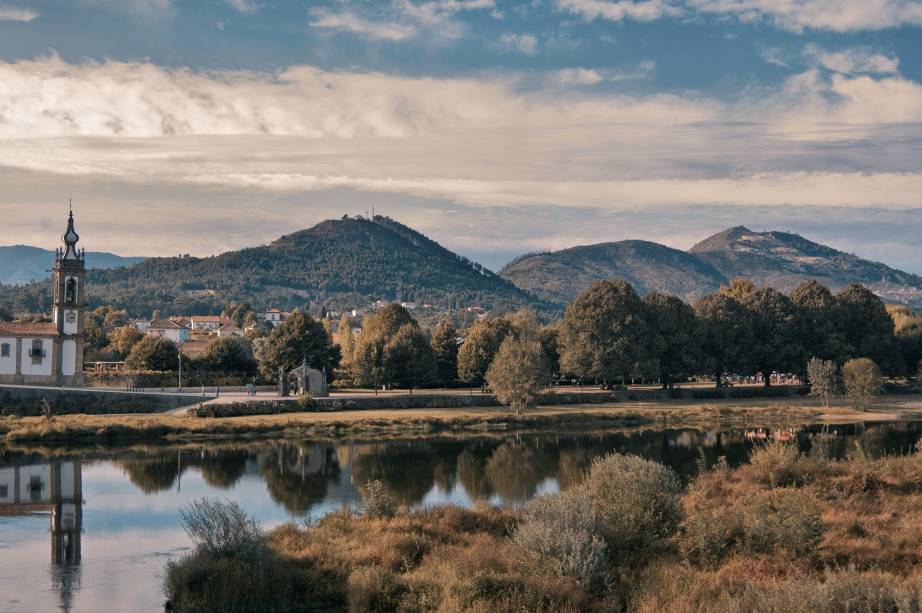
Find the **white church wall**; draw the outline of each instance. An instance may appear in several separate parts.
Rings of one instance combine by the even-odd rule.
[[[43,339],[23,338],[22,343],[23,351],[20,357],[21,365],[21,373],[25,376],[50,376],[52,372],[52,348],[53,342],[49,339]],[[41,340],[44,354],[40,362],[33,364],[33,358],[29,355],[33,344],[33,340]]]
[[[10,375],[15,374],[16,370],[17,348],[17,339],[13,338],[0,338],[0,347],[7,344],[9,347],[9,356],[4,357],[0,351],[0,375]]]
[[[63,342],[62,349],[62,367],[61,371],[63,375],[68,376],[74,375],[76,370],[76,341],[72,340],[67,340]]]
[[[76,310],[70,309],[65,309],[63,313],[64,320],[63,323],[63,332],[67,335],[72,335],[78,333],[78,314]]]

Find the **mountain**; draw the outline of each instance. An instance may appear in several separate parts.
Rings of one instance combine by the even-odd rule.
[[[13,285],[25,284],[44,279],[49,276],[49,270],[54,260],[54,252],[40,248],[23,245],[14,246],[0,246],[0,284]],[[101,269],[130,266],[144,260],[140,257],[124,257],[109,253],[99,252],[86,252],[88,268]]]
[[[575,247],[556,252],[522,256],[506,265],[498,274],[520,287],[547,301],[565,304],[585,290],[596,280],[616,278],[627,280],[641,293],[655,291],[694,300],[714,291],[724,280],[724,276],[715,268],[694,255],[652,242],[637,240],[615,242]]]
[[[498,274],[523,289],[549,301],[565,304],[598,279],[621,278],[629,281],[642,293],[656,291],[679,296],[691,302],[737,277],[747,277],[760,286],[765,285],[788,291],[805,280],[815,279],[836,291],[850,283],[862,283],[888,302],[904,304],[917,308],[922,306],[922,277],[905,272],[815,243],[795,234],[774,231],[758,233],[740,226],[716,234],[700,242],[686,252],[643,241],[625,241],[569,248],[561,251],[523,256],[507,264]]]
[[[201,314],[218,312],[230,302],[249,301],[255,306],[287,308],[322,305],[331,308],[361,307],[377,299],[425,303],[444,309],[474,305],[503,310],[539,303],[534,297],[476,263],[455,254],[421,234],[386,217],[377,216],[373,219],[351,218],[324,221],[314,227],[282,237],[268,245],[244,249],[210,257],[151,258],[129,268],[91,271],[87,280],[91,305],[108,304],[137,315],[148,315],[156,308],[165,313]],[[5,295],[15,311],[47,311],[50,292],[42,283],[23,287],[0,290],[0,300]]]

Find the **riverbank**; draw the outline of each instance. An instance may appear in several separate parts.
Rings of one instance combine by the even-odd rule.
[[[444,433],[512,432],[548,429],[589,430],[605,427],[676,426],[747,422],[751,426],[822,421],[853,421],[922,419],[922,396],[901,396],[876,404],[867,412],[859,412],[842,405],[826,409],[810,398],[793,403],[788,399],[765,399],[744,402],[726,401],[704,404],[687,401],[539,407],[519,415],[493,408],[382,410],[345,411],[330,413],[305,412],[276,415],[218,418],[201,418],[178,415],[62,415],[47,419],[39,417],[0,417],[0,444],[89,445],[160,441],[250,440],[263,438],[320,439],[362,436],[422,435]]]

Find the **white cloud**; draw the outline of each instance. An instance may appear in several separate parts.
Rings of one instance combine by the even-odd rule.
[[[812,45],[806,48],[807,55],[812,58],[825,68],[832,71],[844,74],[859,74],[863,73],[884,74],[894,74],[898,72],[899,62],[898,58],[886,56],[863,48],[851,49],[835,52],[826,51]]]
[[[682,9],[668,0],[556,0],[558,8],[580,16],[588,20],[601,19],[612,21],[621,21],[627,19],[639,21],[653,21],[665,17],[682,15]]]
[[[4,21],[23,22],[30,22],[40,17],[40,13],[34,10],[25,8],[19,8],[14,6],[0,5],[0,22]]]
[[[246,14],[255,14],[259,8],[254,0],[226,0],[230,6],[239,12]]]
[[[591,86],[606,82],[631,81],[649,78],[655,71],[656,66],[655,62],[647,60],[640,63],[636,68],[627,70],[588,69],[579,67],[558,70],[550,76],[549,82],[560,86],[574,85]]]
[[[534,55],[538,49],[538,41],[535,36],[528,34],[518,34],[508,33],[502,35],[499,42],[501,48],[507,50],[515,51],[527,55]]]
[[[743,21],[752,21],[767,19],[779,27],[797,32],[810,28],[840,32],[883,29],[905,25],[922,25],[922,4],[917,0],[685,0],[691,8],[700,12],[731,15]]]
[[[329,29],[363,35],[373,39],[396,41],[400,41],[415,35],[418,31],[414,26],[406,24],[370,20],[350,11],[344,11],[337,13],[332,12],[326,9],[317,9],[312,12],[313,18],[310,24],[313,28]]]

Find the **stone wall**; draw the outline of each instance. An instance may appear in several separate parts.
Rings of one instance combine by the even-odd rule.
[[[43,399],[51,408],[52,414],[57,415],[82,413],[89,414],[156,413],[191,405],[201,401],[201,397],[158,394],[150,394],[93,390],[89,389],[83,390],[44,388],[8,387],[0,385],[0,414],[27,416],[42,415]]]

